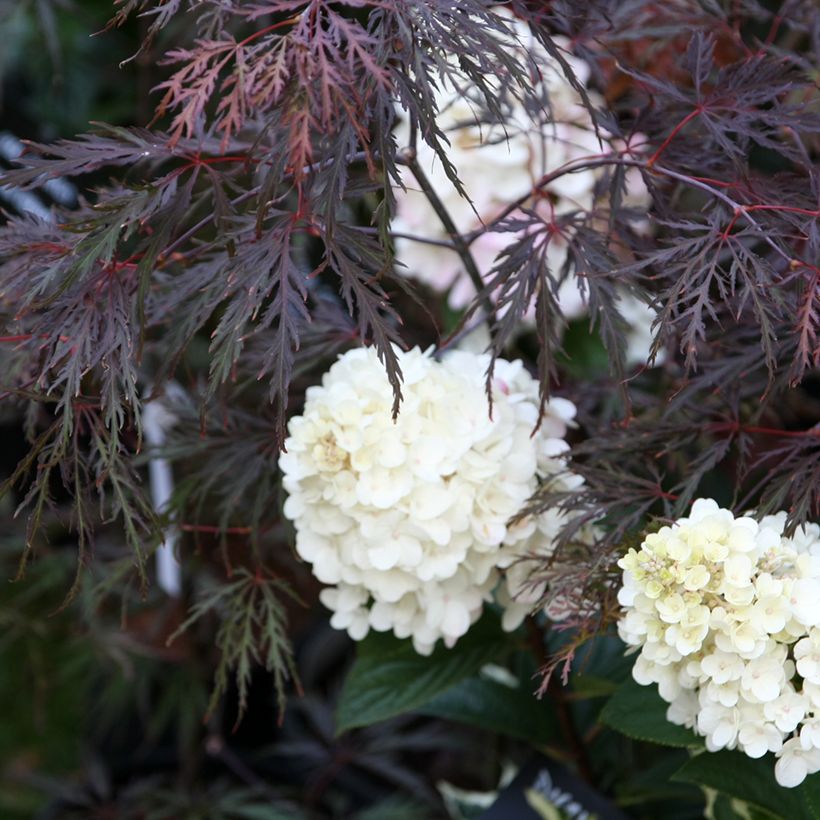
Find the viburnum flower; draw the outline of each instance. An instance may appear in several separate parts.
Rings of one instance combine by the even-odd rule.
[[[632,549],[618,563],[624,571],[619,601],[624,609],[618,632],[627,644],[641,650],[633,669],[634,680],[644,685],[656,684],[661,697],[669,703],[668,720],[690,727],[705,738],[707,749],[737,748],[753,758],[773,751],[778,759],[774,773],[781,786],[796,786],[809,774],[820,771],[820,529],[816,523],[802,526],[790,537],[784,536],[786,513],[765,517],[759,522],[748,516],[736,517],[709,498],[695,501],[690,515],[647,536],[638,550]]]
[[[597,132],[579,91],[570,84],[561,66],[534,38],[528,26],[502,7],[495,9],[509,27],[503,44],[522,59],[535,61],[540,76],[538,87],[550,104],[536,114],[515,97],[504,101],[508,109],[503,122],[483,122],[481,93],[465,78],[441,77],[436,100],[439,113],[437,124],[449,139],[448,159],[455,168],[470,200],[463,198],[447,176],[433,147],[418,139],[416,147],[416,159],[457,228],[463,235],[480,229],[513,202],[526,197],[540,177],[583,157],[593,157],[625,148],[599,128]],[[392,224],[399,272],[416,278],[440,292],[448,291],[448,303],[456,311],[468,306],[476,291],[454,249],[409,238],[448,240],[448,233],[409,169],[401,170],[404,189],[396,186],[397,212]],[[558,177],[543,189],[549,196],[526,202],[527,207],[545,211],[549,217],[593,208],[596,184],[601,173],[587,169]],[[655,310],[631,294],[623,293],[618,306],[632,329],[628,339],[627,356],[630,361],[646,361],[651,344]],[[481,276],[488,277],[500,253],[519,237],[515,232],[484,230],[469,246]],[[575,277],[568,278],[560,287],[559,300],[564,317],[571,319],[585,315],[587,307],[583,289]],[[625,179],[627,194],[624,204],[637,209],[648,209],[651,197],[637,169],[628,169]],[[585,86],[590,76],[589,64],[571,54],[566,37],[552,37],[579,83]],[[554,233],[546,250],[551,271],[557,276],[568,258],[567,236]],[[400,146],[407,145],[411,136],[407,115],[398,109],[397,139]],[[603,102],[591,89],[587,95],[594,104]],[[603,149],[598,136],[605,140]]]
[[[565,470],[566,432],[576,412],[572,402],[551,397],[535,434],[539,413],[538,385],[519,361],[496,360],[491,417],[484,386],[489,356],[456,350],[438,360],[417,348],[398,355],[403,377],[403,403],[397,419],[392,419],[392,388],[373,348],[359,348],[343,354],[318,385],[308,389],[303,413],[291,419],[280,465],[287,497],[283,512],[295,524],[297,552],[329,588],[320,593],[322,602],[334,612],[330,623],[359,640],[371,629],[411,638],[417,651],[427,655],[440,637],[451,647],[478,617],[499,581],[501,569],[514,563],[517,554],[550,552],[561,516],[549,513],[510,524],[541,481],[551,481],[561,488],[578,481]],[[512,606],[515,589],[506,596]]]

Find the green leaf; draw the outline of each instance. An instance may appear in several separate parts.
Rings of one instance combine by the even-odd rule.
[[[285,810],[281,810],[275,807],[261,803],[254,803],[232,808],[230,816],[239,820],[303,820],[304,815],[295,813]]]
[[[344,684],[337,710],[337,733],[378,722],[411,710],[418,709],[455,684],[473,675],[485,664],[496,659],[510,649],[513,639],[501,630],[498,616],[488,611],[451,650],[439,644],[429,658],[416,653],[409,640],[401,641],[388,634],[372,634],[359,645],[357,658]]]
[[[574,695],[579,699],[592,699],[613,696],[618,689],[618,684],[606,679],[591,675],[581,673],[572,678],[572,690]]]
[[[667,704],[661,699],[654,687],[642,686],[630,679],[621,685],[604,707],[599,718],[601,722],[627,736],[639,740],[675,747],[695,747],[702,746],[703,741],[690,730],[672,723],[666,719]]]
[[[786,820],[809,820],[813,817],[801,795],[801,789],[787,789],[778,785],[774,776],[774,758],[769,755],[759,759],[753,759],[738,751],[721,751],[713,753],[705,752],[696,755],[681,767],[673,776],[673,780],[696,783],[758,807]]]
[[[559,358],[562,367],[572,375],[579,378],[592,378],[596,376],[603,376],[608,372],[609,364],[609,357],[599,335],[590,329],[588,320],[576,320],[569,323],[563,338],[564,353]]]
[[[798,789],[806,805],[809,816],[815,820],[820,820],[820,774],[815,774],[808,777]]]
[[[554,711],[548,702],[536,698],[534,694],[521,687],[513,688],[497,681],[483,677],[474,677],[462,681],[443,692],[418,709],[421,713],[471,725],[490,731],[518,738],[534,744],[545,744],[555,739],[558,733],[558,729]]]
[[[431,816],[430,808],[412,800],[393,796],[356,814],[354,820],[425,820]]]
[[[706,814],[713,820],[778,820],[778,815],[747,802],[718,793],[711,789],[707,792],[712,796],[713,800],[710,811]]]

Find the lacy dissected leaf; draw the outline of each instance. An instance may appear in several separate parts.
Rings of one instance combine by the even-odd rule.
[[[307,305],[307,279],[311,272],[300,269],[294,258],[299,231],[290,214],[275,217],[270,227],[260,236],[243,243],[235,255],[226,258],[224,267],[216,274],[223,284],[221,296],[226,303],[212,336],[211,373],[214,385],[222,382],[229,377],[249,336],[260,330],[272,328],[274,332],[257,375],[258,380],[268,375],[270,397],[279,418],[279,442],[284,441],[284,424],[294,353],[298,347],[302,328],[309,320]]]
[[[214,642],[221,655],[215,675],[213,691],[208,709],[211,713],[226,692],[233,675],[239,695],[239,721],[245,712],[250,682],[254,666],[260,665],[273,675],[280,715],[285,706],[285,687],[288,681],[298,680],[290,642],[287,633],[287,618],[281,595],[294,596],[284,581],[269,577],[261,571],[255,574],[241,567],[234,573],[234,579],[204,592],[201,598],[192,608],[189,616],[169,639],[169,643],[208,614],[216,615],[219,625]]]
[[[17,165],[23,166],[3,173],[3,183],[26,189],[41,185],[46,181],[68,174],[74,176],[92,172],[104,167],[131,167],[138,163],[169,159],[173,155],[163,134],[137,128],[123,128],[99,124],[97,133],[84,134],[72,140],[60,140],[47,144],[27,142],[25,154],[17,160]]]

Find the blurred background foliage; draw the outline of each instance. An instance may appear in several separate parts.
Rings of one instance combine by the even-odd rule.
[[[71,136],[86,130],[90,121],[103,121],[114,124],[138,122],[149,110],[139,108],[147,105],[146,85],[151,83],[149,54],[119,68],[119,64],[137,51],[140,25],[132,21],[127,26],[101,33],[112,13],[110,0],[1,0],[0,5],[0,24],[3,36],[3,47],[0,51],[0,77],[2,81],[2,125],[19,136],[45,141]]]

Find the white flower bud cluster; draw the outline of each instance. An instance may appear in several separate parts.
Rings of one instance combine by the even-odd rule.
[[[508,205],[527,195],[541,177],[577,159],[608,153],[616,146],[601,148],[591,117],[579,93],[568,81],[559,63],[535,40],[528,26],[502,7],[496,11],[506,22],[510,33],[503,42],[510,52],[537,63],[550,108],[538,113],[530,112],[520,100],[511,100],[503,123],[481,122],[482,97],[466,78],[457,83],[443,77],[436,96],[439,113],[437,124],[449,139],[448,157],[471,200],[463,198],[447,176],[433,148],[419,138],[416,148],[418,162],[460,233],[469,233],[489,222]],[[407,239],[407,235],[445,241],[450,237],[410,171],[404,168],[401,176],[407,190],[396,187],[397,212],[392,224],[399,272],[420,280],[439,292],[447,292],[451,308],[462,310],[476,294],[456,252],[444,246]],[[556,178],[544,188],[549,196],[525,203],[549,217],[592,208],[600,170],[586,169]],[[645,361],[651,340],[650,328],[656,312],[626,292],[620,303],[639,330],[628,351],[632,361]],[[469,246],[481,276],[487,277],[500,253],[519,238],[515,232],[485,231]],[[570,319],[584,315],[588,306],[576,279],[572,276],[563,283],[559,295],[561,310]],[[641,209],[649,208],[650,196],[638,171],[630,168],[626,176],[628,194],[624,204]],[[565,238],[554,233],[546,250],[552,274],[558,275],[567,259],[568,246]],[[572,55],[567,39],[557,36],[552,39],[563,50],[565,60],[580,83],[586,85],[591,71],[587,63]],[[408,145],[411,126],[405,114],[399,110],[398,145]],[[588,94],[594,104],[603,104],[594,90]]]
[[[330,624],[361,640],[369,630],[392,631],[400,638],[411,637],[418,653],[429,654],[440,637],[450,647],[476,621],[499,581],[501,567],[512,564],[519,554],[550,551],[558,520],[549,514],[509,524],[541,482],[547,478],[563,488],[581,480],[565,473],[565,434],[575,414],[574,404],[562,398],[550,398],[538,432],[532,436],[539,415],[538,385],[519,362],[496,361],[493,388],[493,412],[490,418],[484,380],[490,357],[465,351],[451,351],[440,362],[418,348],[399,354],[404,400],[397,420],[391,419],[392,389],[373,348],[360,348],[343,354],[324,376],[321,385],[308,388],[303,414],[290,419],[286,450],[279,461],[287,494],[284,515],[295,523],[297,553],[310,564],[317,579],[330,587],[321,593],[321,601],[334,612]],[[512,601],[516,590],[507,590],[507,601]]]
[[[670,704],[666,716],[672,722],[690,727],[705,738],[708,750],[737,748],[754,759],[772,751],[778,759],[774,769],[777,781],[788,788],[799,785],[808,774],[820,771],[820,526],[808,523],[788,538],[783,535],[787,513],[764,517],[759,523],[751,517],[736,517],[709,498],[694,501],[690,516],[647,536],[638,551],[632,549],[618,563],[624,571],[619,600],[624,609],[618,632],[627,645],[641,648],[632,675],[641,685],[657,684],[660,696]]]

